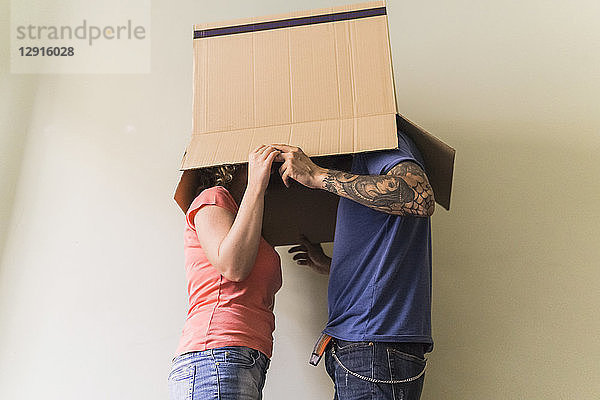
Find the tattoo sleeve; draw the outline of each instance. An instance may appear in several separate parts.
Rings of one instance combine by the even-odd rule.
[[[426,217],[433,214],[435,203],[433,192],[426,175],[420,167],[412,161],[398,163],[385,175],[358,175],[329,169],[323,183],[323,188],[328,191],[355,201],[378,211],[396,215],[408,215],[422,217]]]

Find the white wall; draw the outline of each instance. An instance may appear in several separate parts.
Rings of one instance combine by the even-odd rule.
[[[436,348],[433,353],[422,399],[597,399],[600,394],[599,284],[600,190],[598,153],[600,149],[600,30],[596,22],[600,6],[592,0],[479,2],[459,0],[427,2],[388,2],[398,104],[404,114],[458,149],[451,212],[438,208],[434,217],[434,288],[433,325]],[[166,376],[186,310],[181,215],[171,197],[179,175],[177,168],[191,128],[191,27],[193,23],[340,4],[332,1],[178,2],[152,1],[152,74],[145,75],[9,75],[7,51],[1,50],[2,83],[0,241],[0,398],[105,399],[166,399]],[[331,398],[331,386],[322,368],[308,367],[307,360],[313,341],[326,318],[326,280],[292,264],[282,248],[284,286],[278,296],[275,352],[264,398],[316,399]],[[8,4],[1,6],[3,50],[8,46]]]

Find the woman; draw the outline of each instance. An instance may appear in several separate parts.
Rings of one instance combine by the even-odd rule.
[[[261,236],[264,205],[264,194],[268,184],[273,161],[279,152],[274,147],[262,145],[250,153],[247,167],[224,166],[205,169],[201,190],[186,213],[186,225],[184,242],[186,273],[189,297],[189,310],[169,378],[169,389],[171,400],[194,399],[261,399],[266,374],[272,352],[272,333],[274,329],[274,296],[281,286],[280,257]]]

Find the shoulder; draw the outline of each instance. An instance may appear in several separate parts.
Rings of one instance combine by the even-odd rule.
[[[192,204],[195,202],[212,201],[216,199],[228,199],[233,198],[229,192],[225,187],[221,186],[213,186],[203,190],[194,200]]]
[[[205,200],[210,201],[216,199],[221,199],[229,201],[235,203],[234,199],[230,192],[225,187],[221,186],[213,186],[206,189],[201,192],[197,197],[200,201]]]
[[[365,154],[362,156],[362,160],[364,167],[369,174],[374,175],[383,175],[388,173],[391,169],[400,164],[409,163],[415,164],[422,168],[422,164],[418,157],[409,152],[406,152],[399,149],[391,149],[393,150],[388,150]]]
[[[424,171],[425,169],[423,158],[417,147],[411,139],[398,129],[398,144],[397,148],[362,154],[362,161],[370,174],[387,174],[393,168],[400,163],[409,162],[414,163]]]
[[[386,175],[406,176],[409,174],[421,176],[426,177],[424,169],[422,168],[420,164],[414,161],[410,160],[407,160],[400,162],[390,168]]]
[[[237,211],[237,204],[227,189],[221,186],[213,186],[202,191],[194,200],[187,211],[186,216],[187,224],[192,228],[194,228],[194,219],[199,210],[205,206],[209,206],[210,205],[219,207],[235,214]]]

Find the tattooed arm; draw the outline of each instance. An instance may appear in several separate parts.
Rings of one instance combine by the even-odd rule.
[[[434,213],[435,203],[433,192],[425,173],[416,163],[408,161],[402,162],[393,167],[386,175],[359,175],[322,168],[313,163],[310,159],[300,148],[286,145],[271,145],[282,152],[277,156],[276,161],[284,162],[279,171],[285,184],[289,187],[289,178],[293,179],[306,186],[312,188],[324,189],[338,195],[352,200],[378,211],[390,214],[428,217]]]
[[[433,192],[425,173],[415,162],[405,161],[396,165],[385,175],[359,175],[333,170],[326,170],[322,185],[323,189],[343,197],[350,199],[375,210],[396,215],[408,215],[422,217],[427,217],[433,215],[435,204]]]

